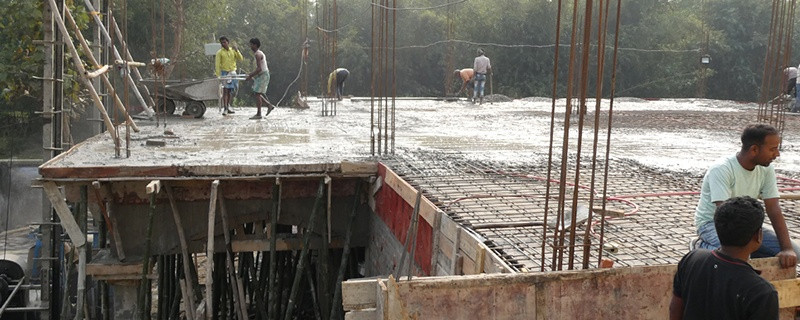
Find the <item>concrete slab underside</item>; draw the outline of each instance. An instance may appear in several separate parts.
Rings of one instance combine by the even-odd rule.
[[[139,122],[143,132],[133,135],[130,158],[114,158],[114,145],[108,135],[97,136],[41,167],[45,179],[76,175],[87,178],[120,176],[120,168],[137,168],[123,173],[132,176],[192,176],[202,172],[229,176],[283,172],[323,172],[336,169],[342,161],[370,161],[370,103],[345,101],[339,104],[337,117],[322,117],[314,103],[310,110],[279,109],[262,121],[247,120],[253,109],[241,109],[233,116],[223,117],[210,110],[205,119],[168,118],[166,127],[175,133],[175,137],[164,136],[164,126],[157,127],[151,122]],[[550,132],[550,101],[541,97],[477,106],[462,102],[397,101],[397,158],[386,160],[409,180],[440,201],[440,207],[466,225],[493,222],[530,220],[543,206],[528,198],[472,204],[462,201],[447,207],[448,202],[480,193],[501,191],[542,194],[543,183],[518,178],[519,174],[545,176]],[[726,101],[684,99],[680,100],[645,101],[638,99],[618,99],[614,106],[609,196],[686,191],[697,191],[704,169],[718,158],[733,154],[738,148],[738,136],[743,126],[756,120],[757,106]],[[692,216],[696,195],[631,198],[639,209],[636,214],[612,220],[604,233],[608,241],[617,244],[618,252],[609,256],[619,265],[645,265],[677,262],[693,233]],[[499,252],[520,270],[538,270],[541,253],[541,227],[478,230]],[[482,163],[496,172],[480,173],[481,178],[489,181],[485,190],[444,190],[439,185],[447,175],[469,180],[469,172],[462,170],[417,173],[403,167],[432,169],[420,155],[443,154],[465,163]],[[782,157],[775,164],[779,174],[792,178],[800,177],[800,157],[797,153],[800,128],[800,117],[787,116]],[[793,238],[800,238],[800,207],[797,201],[781,201]],[[563,131],[563,99],[557,105],[554,155],[559,155]],[[166,147],[144,146],[147,139],[164,139]],[[474,206],[490,205],[495,216],[487,216]],[[576,143],[577,123],[573,123],[570,132],[571,149]],[[593,133],[587,125],[583,143],[590,143]],[[600,150],[604,150],[605,125],[600,130]],[[611,203],[630,213],[630,203]],[[605,101],[600,122],[605,124],[608,105]],[[584,145],[584,159],[591,157],[591,148]],[[507,180],[490,185],[499,178]],[[784,186],[795,185],[789,180]]]

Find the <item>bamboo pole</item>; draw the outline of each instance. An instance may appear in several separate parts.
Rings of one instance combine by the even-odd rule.
[[[222,194],[218,192],[218,203],[220,210],[226,250],[226,264],[228,271],[228,275],[233,291],[232,297],[237,307],[235,310],[239,319],[249,319],[248,315],[243,292],[241,278],[237,275],[234,263],[233,251],[232,251],[230,231],[227,219],[228,221],[227,209]]]
[[[78,247],[79,263],[78,268],[77,291],[77,300],[75,320],[82,320],[84,315],[84,302],[86,298],[86,294],[85,290],[86,286],[86,265],[87,261],[86,257],[87,249],[85,244]]]
[[[89,0],[84,0],[85,6],[90,13],[106,41],[110,45],[115,60],[123,60],[116,46],[114,45],[107,29],[99,17],[97,12],[92,4]],[[149,105],[147,104],[139,91],[135,81],[130,75],[130,73],[126,73],[124,78],[128,81],[130,86],[137,88],[137,90],[133,90],[135,96],[141,105],[145,107],[150,116],[153,112],[151,106],[155,106],[155,104],[151,97],[148,89],[144,86],[145,95],[148,99]],[[137,69],[133,67],[132,71],[133,75],[137,77],[137,81],[143,80],[142,79],[141,75]],[[112,16],[113,26],[118,30],[116,23]],[[118,33],[117,31],[118,39],[124,39],[119,31]],[[130,51],[126,49],[127,56],[130,57]],[[128,60],[133,61],[132,57],[127,59]]]
[[[149,305],[147,297],[150,291],[150,282],[147,277],[150,267],[151,239],[155,213],[155,203],[156,195],[160,188],[160,183],[157,179],[149,183],[146,188],[148,195],[149,193],[150,202],[147,227],[146,232],[145,245],[143,258],[141,279],[140,286],[140,290],[138,295],[139,301],[139,305],[141,309],[140,318],[143,319],[149,319]]]
[[[402,271],[407,254],[410,248],[412,254],[411,261],[409,265],[409,277],[410,275],[410,265],[413,264],[413,253],[415,248],[416,240],[416,226],[417,218],[419,211],[421,200],[421,196],[422,192],[418,190],[417,193],[414,209],[412,210],[412,214],[409,226],[404,243],[404,247],[399,264],[397,265],[393,274],[396,279],[399,279],[402,275]]]
[[[54,12],[53,17],[59,28],[59,30],[65,38],[64,42],[67,46],[73,59],[73,63],[78,72],[81,76],[78,77],[83,85],[87,88],[95,105],[101,114],[108,131],[114,141],[118,141],[117,135],[114,129],[115,127],[110,119],[98,94],[91,82],[84,76],[85,72],[85,69],[78,53],[72,41],[64,22],[59,13],[60,11],[54,0],[49,0],[49,4],[53,12]]]
[[[277,255],[276,251],[277,233],[277,224],[279,212],[281,208],[281,187],[280,181],[277,177],[273,186],[273,196],[272,194],[273,208],[270,218],[270,257],[268,285],[269,291],[268,301],[269,305],[268,311],[269,315],[269,319],[278,319],[277,308],[277,296],[275,289],[277,283],[276,274],[276,265]]]
[[[125,118],[127,122],[135,132],[140,132],[138,127],[130,116],[111,83],[105,73],[108,69],[108,65],[100,67],[101,66],[100,65],[94,56],[88,44],[74,20],[74,19],[69,9],[65,8],[65,15],[69,24],[72,28],[76,37],[81,45],[82,49],[88,58],[91,64],[96,68],[101,67],[97,71],[90,73],[84,71],[84,74],[89,78],[100,76],[105,85],[108,89],[110,94],[114,99],[114,104],[116,107]],[[93,74],[99,71],[99,74],[93,75]]]
[[[325,182],[323,178],[320,182],[315,200],[309,220],[308,226],[303,237],[303,249],[302,249],[289,296],[289,298],[284,316],[284,320],[291,320],[295,303],[295,299],[299,286],[300,281],[303,275],[303,271],[308,258],[308,250],[310,239],[316,224],[318,209],[320,207],[324,192]]]
[[[213,277],[212,279],[213,271],[214,244],[215,226],[215,215],[217,196],[218,192],[219,180],[214,180],[211,185],[210,200],[209,206],[208,221],[207,245],[206,252],[206,319],[211,320],[214,316],[214,308],[212,294],[213,296]]]
[[[187,301],[186,311],[188,319],[196,319],[194,311],[195,310],[194,295],[194,282],[191,278],[191,272],[189,264],[192,261],[188,249],[188,244],[183,227],[182,222],[173,193],[171,186],[165,185],[165,190],[169,200],[181,247],[181,254],[184,262],[183,265],[184,278],[186,279],[185,286],[186,284],[184,296]]]
[[[327,200],[326,207],[326,214],[327,226],[322,229],[323,234],[319,241],[320,245],[318,252],[317,263],[318,275],[317,279],[318,281],[317,288],[319,298],[317,299],[321,309],[322,319],[327,319],[329,316],[330,306],[329,273],[329,248],[331,236],[331,214],[332,180],[328,176],[324,180],[327,185],[327,192],[326,196]]]
[[[358,180],[356,184],[354,197],[353,198],[353,208],[348,218],[346,228],[345,239],[342,256],[340,263],[339,271],[338,271],[330,315],[330,320],[335,320],[342,319],[338,315],[341,311],[342,304],[340,300],[342,299],[342,283],[344,280],[344,275],[347,268],[347,264],[350,252],[350,243],[352,236],[352,228],[357,212],[360,197],[360,193],[362,181]]]

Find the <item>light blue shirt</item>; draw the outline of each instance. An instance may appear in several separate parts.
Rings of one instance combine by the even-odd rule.
[[[706,223],[712,222],[716,206],[714,202],[723,201],[735,196],[749,196],[753,198],[770,199],[779,197],[775,172],[773,165],[765,167],[758,165],[751,171],[744,169],[739,163],[735,155],[734,156],[723,159],[714,164],[707,172],[703,179],[699,201],[695,213],[695,225],[698,229]]]

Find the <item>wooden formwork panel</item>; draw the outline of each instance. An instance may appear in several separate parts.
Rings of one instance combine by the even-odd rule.
[[[662,319],[667,317],[672,287],[672,281],[677,265],[669,265],[523,274],[485,274],[479,275],[418,278],[408,281],[396,281],[392,278],[384,279],[349,281],[343,283],[344,310],[367,312],[375,319]],[[762,275],[775,284],[779,294],[782,319],[792,319],[794,309],[800,302],[796,297],[800,283],[795,277],[794,269],[780,269],[776,258],[752,260],[752,265],[763,271]]]

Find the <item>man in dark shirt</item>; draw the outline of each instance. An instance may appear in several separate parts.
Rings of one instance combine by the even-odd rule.
[[[721,244],[720,248],[713,251],[698,249],[685,255],[679,263],[673,284],[673,296],[670,305],[670,319],[778,319],[778,296],[773,286],[759,275],[760,271],[754,269],[746,262],[751,254],[760,247],[762,240],[762,226],[765,215],[763,206],[755,199],[746,196],[732,198],[721,204],[716,210],[714,216],[714,223]]]

